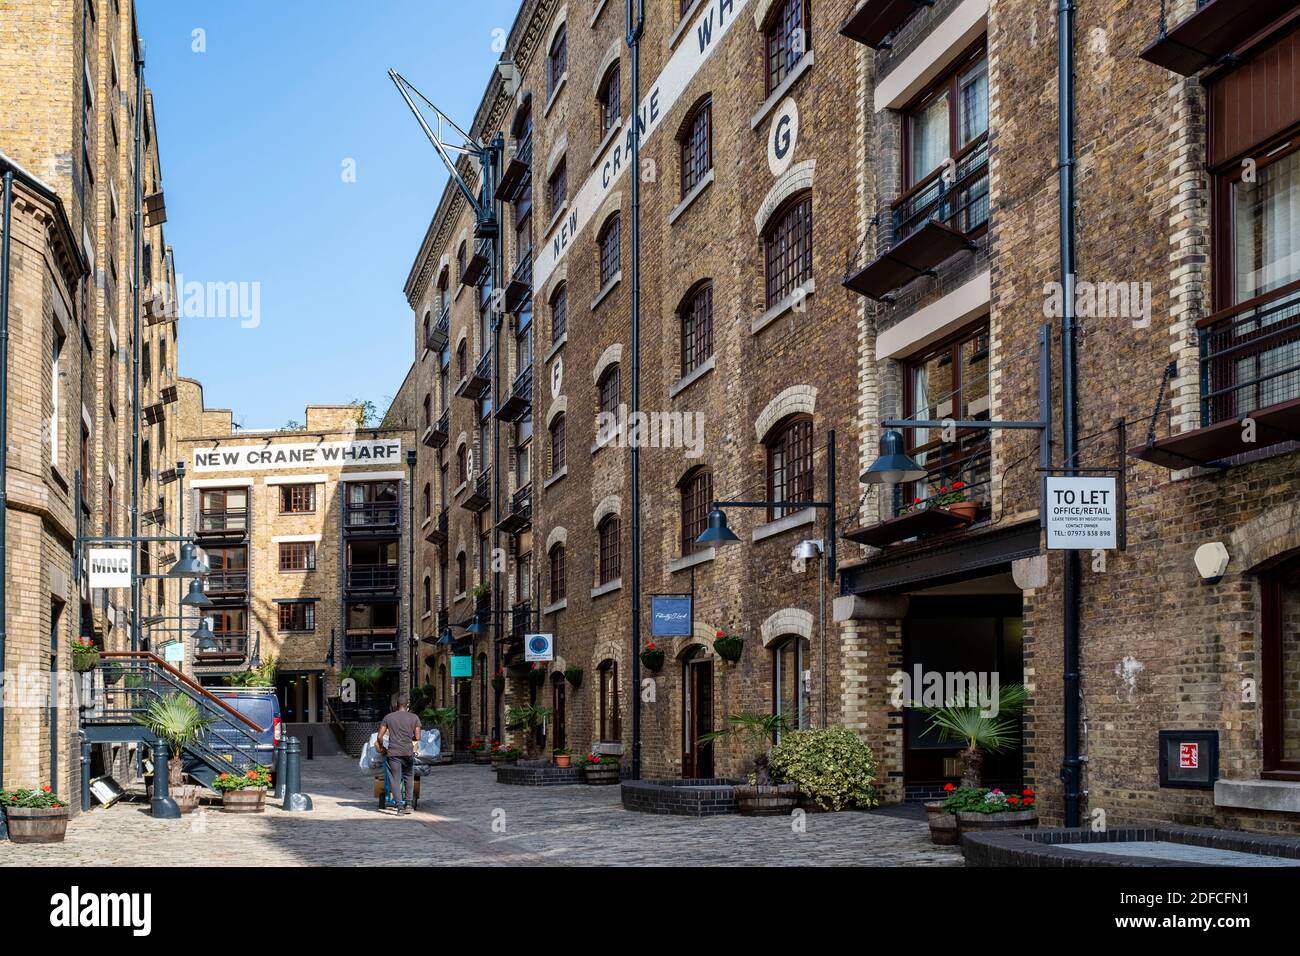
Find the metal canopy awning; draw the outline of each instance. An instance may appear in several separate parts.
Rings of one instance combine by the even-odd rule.
[[[888,49],[890,45],[885,39],[901,26],[921,8],[933,5],[933,0],[862,0],[843,22],[838,31],[841,35],[876,49]]]
[[[1129,455],[1173,470],[1180,470],[1197,466],[1217,467],[1225,460],[1289,441],[1300,441],[1300,397],[1250,413],[1239,419],[1233,418],[1201,428],[1164,438],[1129,450]],[[1243,422],[1247,417],[1254,422],[1254,442],[1243,441],[1246,432]]]
[[[844,277],[843,286],[875,300],[883,300],[890,293],[924,275],[932,273],[934,268],[958,252],[974,248],[974,242],[961,232],[936,219],[930,219],[873,261],[857,271]]]
[[[1183,76],[1193,76],[1201,70],[1217,63],[1272,21],[1296,9],[1296,0],[1211,0],[1195,12],[1164,32],[1140,53],[1140,58]]]
[[[880,557],[842,569],[840,585],[840,594],[900,593],[918,586],[931,587],[1008,570],[1011,562],[1040,554],[1040,525],[1036,519],[1004,527],[995,527],[986,532],[940,543],[899,547]]]
[[[916,536],[957,529],[970,524],[972,519],[954,513],[940,507],[920,509],[877,524],[848,530],[842,536],[849,540],[877,547],[881,547]]]

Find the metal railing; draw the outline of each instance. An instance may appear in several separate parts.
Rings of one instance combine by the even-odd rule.
[[[956,442],[938,442],[921,447],[928,450],[913,450],[908,453],[929,472],[927,477],[906,485],[895,485],[893,513],[895,517],[933,507],[944,507],[964,501],[977,503],[981,511],[987,511],[991,504],[991,454],[987,434],[960,436]]]
[[[490,498],[491,494],[491,467],[487,467],[480,471],[475,481],[475,495],[481,498]]]
[[[200,511],[197,531],[202,532],[246,532],[248,528],[248,508],[228,509],[220,511]]]
[[[213,571],[208,574],[205,584],[205,591],[209,594],[215,594],[247,591],[248,585],[248,570],[233,570]]]
[[[355,564],[347,568],[347,585],[350,590],[395,590],[400,584],[400,570],[397,565],[381,564]]]
[[[198,660],[211,659],[217,659],[246,658],[248,651],[248,637],[246,633],[216,632],[213,638],[216,647],[196,650],[195,655]]]
[[[344,646],[347,653],[395,653],[399,642],[399,632],[397,628],[376,628],[372,629],[356,629],[345,632]]]
[[[533,381],[533,367],[531,362],[516,376],[511,389],[511,399],[527,403],[531,401],[531,396]]]
[[[989,149],[988,134],[984,133],[969,144],[955,157],[951,177],[946,166],[939,167],[924,178],[893,206],[891,247],[902,242],[931,220],[936,220],[964,234],[968,234],[987,223],[989,215]]]
[[[346,507],[346,523],[348,528],[392,527],[397,525],[400,511],[399,503],[394,502],[360,502],[348,503]]]
[[[487,381],[491,381],[491,365],[492,359],[491,350],[487,350],[480,358],[475,366],[473,374],[476,378]]]
[[[531,501],[532,493],[531,482],[518,489],[513,495],[511,501],[511,514],[526,522],[531,521]]]
[[[1201,423],[1205,426],[1242,417],[1253,411],[1300,397],[1300,282],[1294,282],[1207,317],[1199,323]]]
[[[511,609],[511,619],[510,636],[512,640],[522,640],[525,634],[530,630],[532,623],[531,602],[526,601],[515,604]]]

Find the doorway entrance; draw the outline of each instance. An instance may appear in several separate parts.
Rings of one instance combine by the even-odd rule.
[[[566,697],[565,679],[562,673],[554,673],[551,678],[551,704],[552,714],[550,719],[551,723],[552,744],[554,749],[562,749],[567,747],[566,738],[566,717],[565,713]]]
[[[904,623],[904,673],[913,686],[919,673],[924,683],[937,678],[943,682],[939,704],[950,687],[972,686],[992,692],[995,686],[1023,683],[1022,600],[1018,595],[912,596]],[[928,728],[928,718],[916,708],[906,708],[904,720],[904,770],[905,800],[932,799],[942,796],[944,784],[960,782],[960,743],[940,739],[937,732]],[[1022,744],[1019,740],[1013,749],[1001,754],[986,754],[982,771],[982,785],[1017,793],[1023,782]],[[926,691],[924,685],[912,688],[913,699]]]
[[[470,678],[454,678],[454,687],[456,714],[455,737],[455,751],[461,751],[468,750],[472,737],[472,682]]]
[[[683,732],[683,778],[710,778],[714,776],[713,743],[700,745],[700,737],[713,730],[713,659],[706,656],[703,646],[697,646],[689,651],[683,662]]]
[[[277,674],[277,694],[280,700],[284,723],[312,723],[324,721],[324,674],[320,671],[282,671]]]

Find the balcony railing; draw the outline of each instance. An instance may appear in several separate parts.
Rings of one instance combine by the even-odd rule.
[[[490,350],[481,356],[471,372],[467,373],[461,380],[456,389],[456,396],[476,401],[483,397],[491,389],[492,377],[492,356]]]
[[[929,174],[894,204],[889,217],[890,235],[880,237],[883,252],[865,266],[852,261],[843,279],[844,285],[873,299],[886,300],[893,291],[924,275],[934,275],[935,267],[961,250],[973,248],[972,234],[987,224],[989,216],[989,134],[983,133],[969,144],[955,157],[952,165],[945,164]]]
[[[533,380],[533,368],[530,362],[517,376],[509,392],[498,411],[497,417],[505,421],[517,421],[523,417],[531,407]]]
[[[431,523],[425,535],[425,540],[436,545],[445,545],[448,539],[449,519],[449,510],[443,507]]]
[[[525,634],[531,630],[532,624],[531,602],[526,601],[515,604],[511,609],[511,619],[510,636],[512,640],[522,640]]]
[[[350,628],[345,631],[344,642],[345,652],[352,654],[390,654],[396,652],[399,639],[399,632],[397,628]]]
[[[1201,423],[1205,426],[1228,420],[1238,420],[1254,411],[1300,397],[1300,282],[1287,286],[1210,316],[1199,325],[1201,396]]]
[[[532,290],[533,266],[533,257],[531,248],[522,252],[504,291],[504,303],[506,311],[513,312],[518,311],[527,300]]]
[[[472,490],[461,503],[463,507],[472,512],[478,513],[486,509],[490,506],[492,498],[491,467],[481,470],[474,481]]]
[[[963,528],[990,514],[991,452],[985,432],[967,432],[952,443],[937,441],[920,445],[908,453],[930,473],[915,483],[895,486],[891,518],[879,523],[849,530],[844,535],[847,539],[880,548],[895,542]]]
[[[436,613],[436,633],[439,637],[449,625],[449,609],[445,606],[441,606]]]
[[[248,525],[248,513],[246,508],[217,511],[202,511],[199,516],[196,531],[201,534],[237,533],[241,534],[247,531]]]
[[[532,133],[530,129],[521,140],[517,140],[513,155],[509,156],[494,195],[496,199],[506,202],[513,201],[519,189],[530,173],[532,154]]]
[[[436,352],[446,347],[449,334],[449,306],[444,308],[439,318],[429,329],[425,341],[426,347]]]
[[[197,650],[195,655],[197,660],[203,661],[224,660],[241,660],[247,656],[248,648],[248,638],[246,633],[237,633],[222,632],[214,634],[215,648],[201,649]]]
[[[491,262],[492,246],[490,241],[485,240],[476,244],[470,257],[467,262],[460,278],[463,285],[476,285],[487,272]]]
[[[235,570],[213,571],[208,574],[205,584],[205,592],[210,595],[219,595],[246,592],[248,588],[248,570]]]
[[[398,523],[400,507],[396,502],[353,502],[346,505],[346,524],[348,529],[369,528],[394,528]]]
[[[510,511],[499,521],[498,526],[503,532],[516,533],[531,525],[531,507],[532,489],[530,483],[518,489],[511,498]]]
[[[933,5],[933,0],[860,0],[837,31],[842,35],[876,49],[888,49],[892,46],[890,39],[920,8]]]
[[[397,565],[381,564],[354,564],[347,569],[347,585],[349,590],[358,591],[392,591],[398,588],[400,580],[400,570]]]
[[[1182,76],[1192,76],[1209,66],[1228,60],[1233,51],[1264,27],[1291,12],[1294,7],[1294,0],[1198,0],[1195,12],[1172,26],[1168,26],[1163,3],[1160,8],[1156,39],[1139,54],[1141,58]]]

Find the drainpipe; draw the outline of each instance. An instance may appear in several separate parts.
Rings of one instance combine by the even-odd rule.
[[[132,403],[131,490],[132,584],[131,591],[132,615],[130,635],[132,652],[140,650],[140,541],[140,501],[140,387],[141,330],[142,232],[142,132],[144,97],[143,75],[144,61],[141,41],[137,36],[135,69],[136,89],[136,110],[134,136],[135,167],[133,188],[134,218],[133,257],[133,386]]]
[[[418,640],[416,636],[415,579],[416,572],[415,559],[415,490],[417,455],[416,448],[407,450],[409,515],[408,524],[408,634],[407,668],[408,672],[406,695],[411,696],[415,686],[416,648]]]
[[[13,171],[5,170],[3,177],[3,235],[0,239],[0,682],[4,679],[6,668],[7,604],[7,539],[8,385],[9,313]],[[4,733],[5,722],[3,687],[0,687],[0,790],[4,784]],[[7,828],[0,814],[0,840],[7,840]]]
[[[483,198],[490,204],[495,225],[492,241],[493,249],[489,267],[489,278],[492,342],[492,449],[489,457],[493,471],[492,534],[493,548],[490,558],[490,570],[492,578],[491,609],[493,624],[494,675],[501,667],[501,649],[504,607],[501,589],[501,574],[497,567],[496,555],[500,552],[501,534],[499,527],[501,502],[500,421],[496,414],[501,399],[501,334],[502,314],[498,309],[497,290],[504,280],[504,241],[503,237],[504,205],[495,201],[497,159],[504,148],[504,138],[499,131],[489,145],[482,163]],[[502,694],[495,694],[493,740],[502,741]]]
[[[1075,348],[1074,288],[1076,263],[1075,169],[1074,0],[1058,0],[1058,145],[1060,268],[1064,304],[1061,331],[1062,367],[1062,426],[1066,476],[1076,475],[1077,435],[1077,358]],[[1080,786],[1081,764],[1079,726],[1080,708],[1079,637],[1080,591],[1081,584],[1078,551],[1066,549],[1063,594],[1063,757],[1061,776],[1064,787],[1064,811],[1066,827],[1080,826]]]
[[[630,104],[631,116],[631,162],[629,171],[631,199],[631,244],[630,263],[631,309],[630,323],[631,375],[629,419],[635,422],[639,407],[640,372],[639,365],[640,332],[639,325],[640,279],[640,124],[639,95],[640,41],[644,28],[644,0],[627,0],[627,44],[630,50],[631,80]],[[638,780],[641,775],[641,695],[640,690],[641,580],[639,436],[634,436],[630,450],[631,518],[630,552],[631,562],[631,647],[632,746],[631,779]]]

